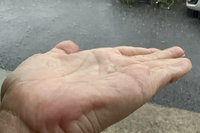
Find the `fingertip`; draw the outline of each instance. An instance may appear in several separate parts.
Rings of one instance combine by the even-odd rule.
[[[175,59],[169,59],[161,60],[156,63],[153,64],[155,64],[154,67],[152,67],[155,71],[151,74],[155,76],[151,79],[157,79],[158,86],[161,88],[166,85],[166,84],[171,83],[176,81],[188,73],[192,68],[192,64],[190,60],[191,59],[185,58],[177,58]],[[159,76],[160,76],[160,78],[156,78]]]
[[[186,72],[189,72],[192,68],[192,63],[190,59],[186,58],[179,58],[179,60],[183,63],[181,65],[186,68]]]
[[[183,49],[181,47],[177,46],[174,46],[165,50],[169,50],[175,57],[181,57],[185,54]]]
[[[74,53],[79,51],[79,46],[77,44],[70,40],[66,41],[63,41],[56,45],[55,48],[57,48],[64,51],[65,53],[69,54]]]
[[[176,81],[182,77],[189,72],[192,68],[192,64],[190,60],[191,59],[185,58],[181,58],[177,59],[179,60],[179,67],[177,68],[180,68],[174,71],[175,73],[174,72],[173,77],[170,82],[171,83]]]

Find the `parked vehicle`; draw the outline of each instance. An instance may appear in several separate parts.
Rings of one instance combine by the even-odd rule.
[[[188,11],[187,11],[189,16],[196,17],[200,18],[200,12],[199,14],[200,8],[200,0],[187,0],[186,3],[186,5],[188,9]]]

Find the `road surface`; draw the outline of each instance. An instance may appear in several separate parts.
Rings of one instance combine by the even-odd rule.
[[[162,49],[177,45],[184,49],[187,57],[191,59],[193,64],[193,69],[187,76],[175,83],[168,86],[150,100],[150,102],[163,105],[167,107],[174,107],[200,113],[200,36],[200,20],[191,18],[186,15],[186,9],[185,4],[180,4],[173,6],[171,10],[165,10],[154,7],[144,3],[139,3],[132,6],[123,5],[115,0],[42,0],[34,0],[30,1],[26,0],[0,0],[0,68],[4,69],[13,70],[26,58],[36,53],[48,51],[50,49],[59,42],[65,40],[72,40],[80,45],[81,50],[102,47],[107,47],[123,45],[146,47],[154,47]]]

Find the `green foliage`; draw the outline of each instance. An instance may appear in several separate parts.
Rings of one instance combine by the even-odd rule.
[[[174,5],[175,1],[176,0],[148,0],[146,1],[152,5],[155,4],[159,7],[165,9],[170,9],[170,7]],[[121,3],[128,4],[133,4],[139,1],[140,0],[120,0]]]
[[[170,9],[171,6],[174,5],[175,1],[174,3],[174,0],[156,0],[156,4],[161,8],[166,9]]]

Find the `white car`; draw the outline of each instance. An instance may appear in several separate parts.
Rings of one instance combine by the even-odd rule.
[[[194,17],[200,17],[200,12],[199,14],[200,8],[200,0],[187,0],[186,5],[188,9],[188,15]]]

